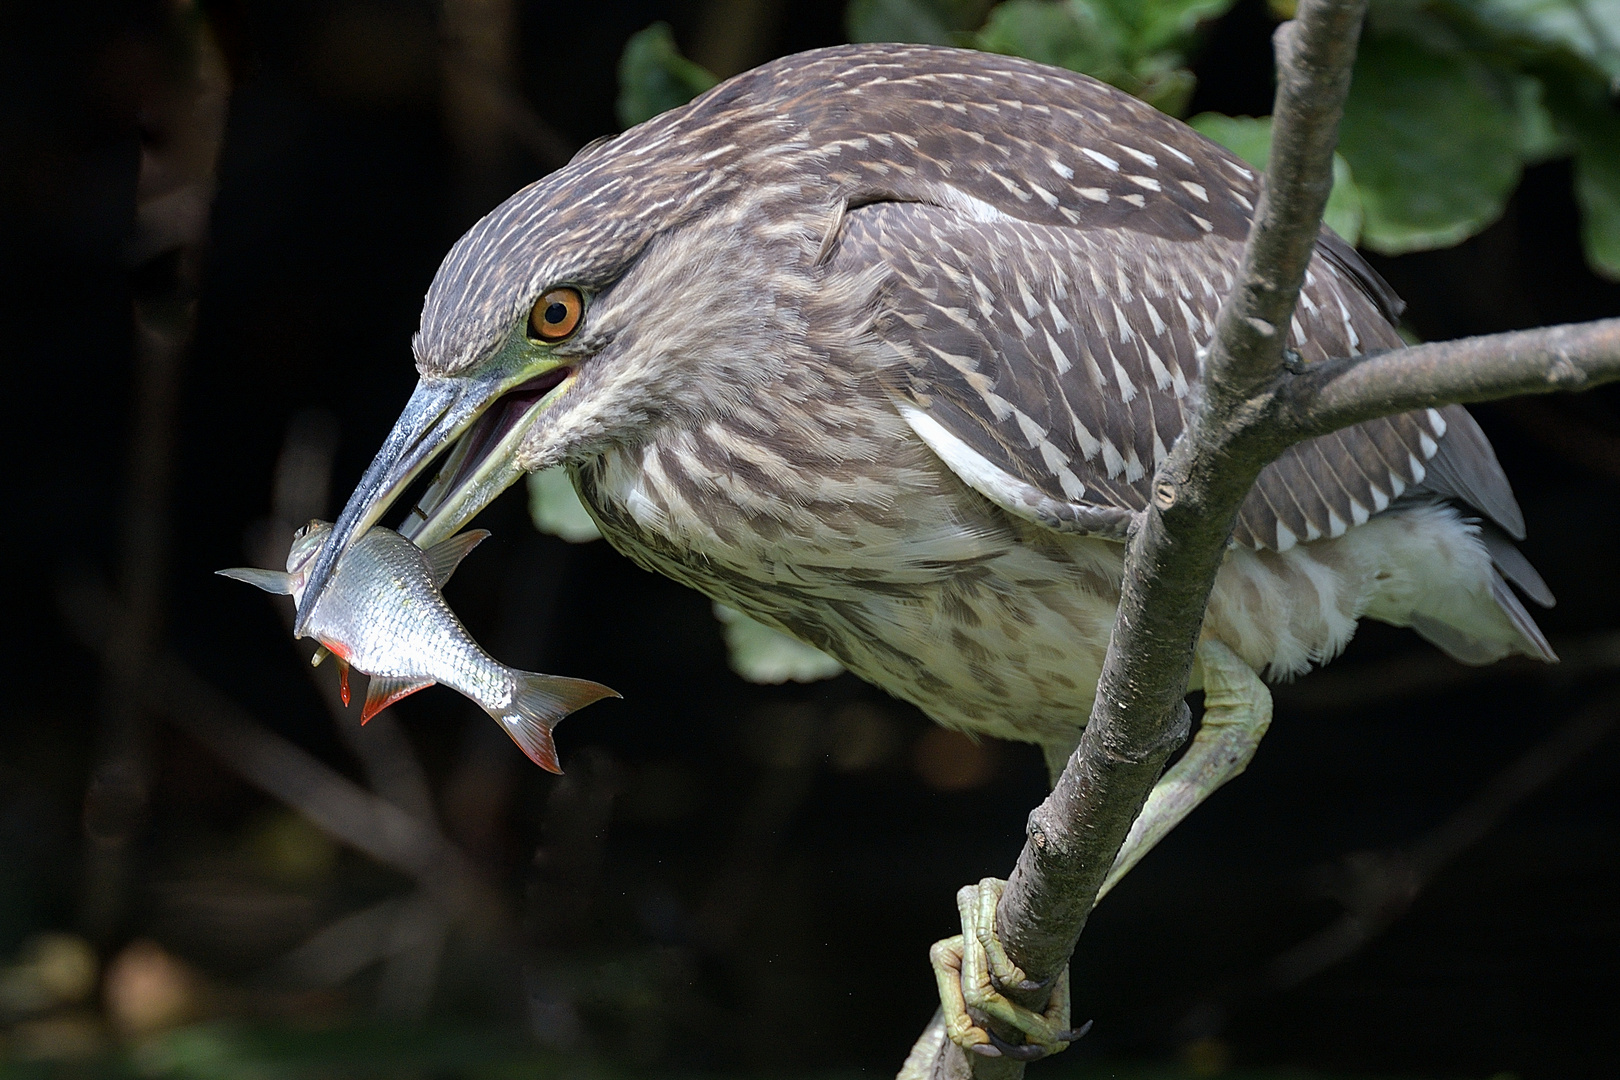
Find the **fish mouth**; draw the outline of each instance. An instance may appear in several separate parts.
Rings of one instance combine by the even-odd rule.
[[[316,603],[343,552],[371,527],[415,479],[447,449],[449,453],[435,478],[398,530],[424,549],[449,537],[524,473],[514,458],[517,447],[539,414],[574,382],[576,368],[561,364],[524,378],[515,379],[497,372],[452,379],[421,379],[382,447],[354,491],[310,569],[294,633],[304,635]]]

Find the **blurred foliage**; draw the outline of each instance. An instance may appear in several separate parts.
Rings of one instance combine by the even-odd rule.
[[[961,39],[982,24],[992,4],[984,0],[850,0],[845,13],[846,30],[851,41],[900,41],[947,45],[963,45],[969,43]]]
[[[1235,117],[1211,112],[1192,117],[1188,123],[1207,137],[1224,146],[1257,169],[1264,169],[1268,163],[1271,134],[1271,118]],[[1325,210],[1324,222],[1344,239],[1354,245],[1360,241],[1364,212],[1360,194],[1347,161],[1339,154],[1334,155],[1334,186]]]
[[[1040,0],[1009,0],[993,9],[985,26],[966,42],[976,48],[1024,57],[1089,74],[1124,90],[1171,115],[1183,115],[1197,82],[1186,64],[1200,24],[1227,12],[1234,0],[1068,0],[1059,4]]]
[[[1404,35],[1370,36],[1358,58],[1355,88],[1346,104],[1340,139],[1341,152],[1351,163],[1365,209],[1364,242],[1385,255],[1450,246],[1478,232],[1499,217],[1518,181],[1521,164],[1519,119],[1509,81],[1473,55],[1435,51]]]
[[[630,127],[689,100],[718,83],[718,78],[704,68],[681,55],[675,43],[672,30],[667,23],[657,22],[636,33],[627,41],[619,65],[620,92],[617,104],[618,117],[623,126]]]
[[[1620,279],[1620,85],[1620,0],[1374,0],[1344,116],[1329,225],[1353,242],[1385,255],[1450,247],[1480,232],[1500,217],[1526,165],[1573,154],[1585,252],[1593,269]],[[961,45],[1020,56],[1086,73],[1125,90],[1173,115],[1182,115],[1196,90],[1192,65],[1204,28],[1230,10],[1233,0],[1009,0],[989,7],[974,0],[853,0],[846,9],[846,30],[854,41],[905,41]],[[625,53],[621,110],[627,119],[679,103],[711,83],[695,76],[660,23],[637,36]],[[1263,162],[1270,128],[1203,114],[1195,126],[1253,162]],[[1288,4],[1272,4],[1273,13],[1287,14]]]
[[[64,1075],[95,1080],[309,1080],[434,1076],[448,1080],[646,1080],[677,1075],[664,1070],[627,1068],[584,1053],[539,1049],[512,1031],[424,1024],[373,1024],[317,1029],[280,1025],[207,1024],[178,1029],[144,1042],[127,1051],[88,1056],[69,1062],[59,1058],[0,1061],[0,1080],[44,1080]],[[1208,1062],[1197,1059],[1180,1064],[1151,1065],[1114,1062],[1057,1062],[1045,1070],[1056,1080],[1188,1080],[1213,1075]],[[1352,1080],[1349,1076],[1291,1069],[1217,1068],[1224,1080]],[[862,1072],[826,1069],[773,1075],[780,1080],[855,1080]],[[683,1080],[709,1080],[714,1074],[682,1072]]]
[[[535,526],[541,533],[556,536],[570,543],[583,543],[601,538],[600,532],[581,501],[565,468],[557,467],[527,474],[530,516]]]
[[[713,611],[722,624],[731,668],[744,678],[759,684],[778,684],[791,681],[812,682],[837,676],[845,670],[838,661],[818,650],[724,605],[716,604]]]
[[[1030,59],[1083,72],[1118,87],[1175,116],[1184,113],[1196,80],[1186,64],[1201,25],[1228,12],[1235,0],[1007,0],[992,7],[982,25],[963,22],[964,6],[959,0],[854,0],[846,10],[846,27],[852,41],[911,41],[961,45]]]

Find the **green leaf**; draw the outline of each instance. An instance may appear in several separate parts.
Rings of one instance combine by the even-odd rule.
[[[1582,212],[1581,233],[1587,259],[1594,271],[1610,279],[1620,280],[1620,120],[1611,113],[1579,126],[1576,136],[1575,179],[1575,194]]]
[[[704,68],[681,55],[668,23],[657,22],[634,34],[627,42],[619,63],[619,94],[617,104],[618,119],[626,127],[631,127],[669,109],[677,107],[718,83],[718,78]]]
[[[846,32],[851,42],[901,42],[946,45],[952,44],[953,14],[948,4],[923,0],[851,0],[846,9],[845,18]]]
[[[1342,155],[1335,153],[1333,160],[1333,187],[1324,211],[1324,223],[1352,246],[1360,245],[1365,218],[1365,212],[1359,189],[1355,183],[1350,165]]]
[[[840,663],[824,653],[781,632],[756,621],[729,607],[716,603],[713,612],[722,625],[731,668],[741,677],[751,682],[765,684],[778,684],[790,681],[809,682],[835,677],[844,670]]]
[[[1214,113],[1203,113],[1191,119],[1188,124],[1206,136],[1230,150],[1255,168],[1264,170],[1268,162],[1271,136],[1271,118],[1232,117]],[[1324,222],[1351,245],[1359,243],[1364,215],[1361,198],[1348,162],[1336,153],[1333,160],[1334,183],[1324,214]]]
[[[1464,55],[1435,52],[1403,37],[1377,36],[1363,41],[1340,133],[1340,150],[1352,169],[1364,212],[1362,242],[1374,251],[1389,254],[1451,246],[1485,228],[1499,217],[1520,176],[1520,120],[1506,82],[1480,61]]]
[[[1116,84],[1128,74],[1129,46],[1124,27],[1100,14],[1091,5],[1047,2],[1043,0],[1010,0],[997,6],[974,42],[978,48],[1067,68]]]
[[[1516,78],[1512,85],[1514,105],[1517,116],[1518,150],[1524,164],[1536,164],[1563,156],[1571,150],[1570,140],[1559,128],[1546,102],[1546,92],[1542,82],[1533,76],[1524,75]]]
[[[1190,119],[1187,124],[1205,136],[1225,147],[1254,168],[1263,170],[1268,162],[1271,137],[1271,117],[1235,117],[1217,113],[1202,113]]]
[[[1602,72],[1613,83],[1620,83],[1620,0],[1469,0],[1465,13],[1509,41],[1567,51]]]
[[[581,543],[599,539],[601,535],[594,521],[579,499],[566,468],[557,467],[532,473],[528,477],[529,504],[531,519],[539,532],[558,537],[572,543]]]
[[[1184,51],[1200,24],[1224,15],[1233,5],[1234,0],[1070,0],[1071,6],[1084,6],[1107,10],[1114,18],[1130,27],[1129,33],[1133,50],[1138,56],[1164,50]]]
[[[1076,70],[1116,86],[1175,116],[1183,112],[1194,88],[1194,76],[1186,66],[1186,56],[1200,23],[1225,13],[1234,0],[1007,0],[992,11],[989,20],[973,41],[976,47]]]

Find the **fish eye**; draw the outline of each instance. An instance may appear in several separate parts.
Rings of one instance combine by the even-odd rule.
[[[547,343],[559,342],[571,336],[579,326],[583,315],[584,301],[580,291],[571,287],[560,287],[548,291],[538,299],[531,310],[529,322],[531,337]]]
[[[312,519],[296,530],[293,537],[295,543],[309,534],[318,524],[318,519]]]

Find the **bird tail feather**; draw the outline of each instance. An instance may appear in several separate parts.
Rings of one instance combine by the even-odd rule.
[[[1544,580],[1504,532],[1489,522],[1479,522],[1472,526],[1490,561],[1487,569],[1490,600],[1506,619],[1509,627],[1491,633],[1475,620],[1436,617],[1437,613],[1414,611],[1409,625],[1419,634],[1463,664],[1476,665],[1492,663],[1513,652],[1554,664],[1559,659],[1513,586],[1544,609],[1554,606],[1555,598]]]

